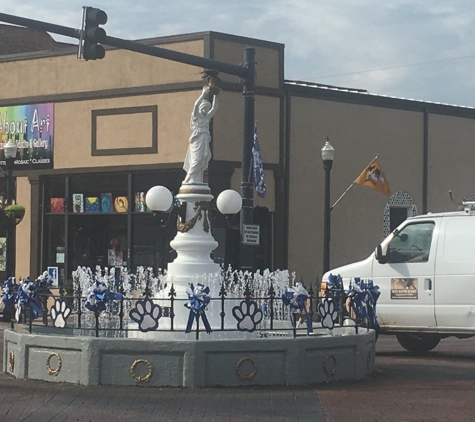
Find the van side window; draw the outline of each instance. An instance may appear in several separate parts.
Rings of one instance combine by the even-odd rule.
[[[434,222],[425,222],[423,223],[417,223],[408,225],[398,233],[390,243],[388,251],[389,263],[427,262],[429,258],[431,244],[434,227]]]

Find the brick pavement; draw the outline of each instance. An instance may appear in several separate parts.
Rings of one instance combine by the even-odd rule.
[[[364,380],[330,384],[318,389],[318,394],[327,422],[412,422],[437,421],[452,422],[475,422],[475,372],[473,352],[465,355],[450,354],[433,352],[424,357],[412,355],[402,351],[390,354],[378,353],[376,359],[376,371]],[[453,344],[463,341],[452,339]]]

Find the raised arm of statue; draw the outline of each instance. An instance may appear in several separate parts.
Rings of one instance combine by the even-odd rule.
[[[218,108],[218,96],[216,95],[213,96],[213,101],[212,106],[209,112],[208,113],[208,117],[210,121],[213,116],[214,116]]]
[[[187,173],[184,182],[189,184],[196,183],[203,183],[203,173],[208,168],[208,164],[211,157],[210,143],[211,139],[209,128],[209,124],[211,119],[217,111],[218,105],[217,95],[213,95],[213,104],[204,98],[210,93],[210,86],[205,86],[200,95],[194,104],[193,111],[191,115],[190,126],[192,133],[189,139],[189,145],[185,160],[183,167]]]
[[[199,112],[199,108],[205,97],[209,92],[210,91],[210,87],[208,86],[204,86],[202,92],[196,101],[194,105],[193,112],[193,116],[197,116]]]

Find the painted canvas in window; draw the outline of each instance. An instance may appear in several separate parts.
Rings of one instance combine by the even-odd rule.
[[[50,212],[55,213],[63,213],[64,211],[64,198],[50,198]]]
[[[86,212],[91,213],[97,213],[100,211],[99,198],[97,197],[87,197],[86,200]]]
[[[111,212],[113,211],[112,206],[113,203],[112,198],[112,194],[110,193],[102,193],[101,196],[101,211],[104,212]]]
[[[83,213],[84,211],[84,195],[81,193],[77,193],[72,195],[73,203],[73,212],[76,213]]]
[[[118,196],[120,197],[116,197],[114,203],[114,208],[116,212],[124,213],[127,212],[128,208],[128,199],[124,196]]]

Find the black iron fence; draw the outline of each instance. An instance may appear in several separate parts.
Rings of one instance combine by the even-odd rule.
[[[13,329],[16,323],[27,325],[30,332],[39,330],[57,333],[60,329],[69,334],[127,338],[134,332],[172,332],[189,334],[198,340],[203,333],[238,332],[254,333],[255,337],[266,337],[310,335],[325,335],[336,327],[353,326],[356,334],[360,328],[377,328],[376,313],[376,295],[371,283],[356,279],[352,289],[345,290],[340,278],[336,278],[327,285],[323,296],[311,286],[307,291],[301,282],[279,294],[271,282],[265,296],[255,294],[259,290],[248,284],[242,293],[233,292],[226,283],[222,282],[217,297],[211,297],[209,289],[201,284],[190,284],[186,290],[188,298],[177,298],[177,293],[174,286],[162,291],[162,295],[153,297],[148,287],[142,292],[126,295],[120,285],[114,293],[102,283],[96,282],[95,288],[83,293],[79,286],[75,295],[68,295],[61,289],[59,295],[53,295],[49,289],[30,289],[26,287],[11,291],[7,301],[4,287],[4,302],[12,314],[11,323]]]

